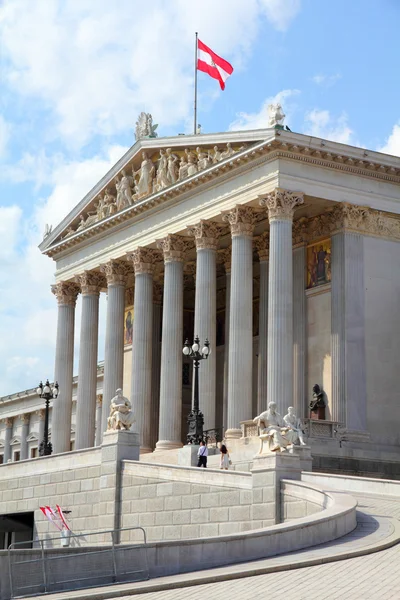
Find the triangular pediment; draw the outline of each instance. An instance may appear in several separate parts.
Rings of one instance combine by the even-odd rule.
[[[38,434],[34,432],[33,432],[29,434],[26,439],[27,442],[31,442],[38,441]]]
[[[232,166],[235,159],[266,140],[272,141],[276,133],[273,129],[266,130],[233,132],[215,134],[183,135],[170,138],[141,139],[126,153],[55,229],[45,237],[39,248],[46,253],[50,247],[62,245],[68,247],[74,242],[110,225],[113,220],[116,224],[128,214],[134,214],[152,199],[156,202],[161,196],[175,194],[186,189],[195,179],[196,183],[207,177],[214,177],[222,174],[226,165]]]
[[[21,442],[21,437],[19,436],[15,436],[11,439],[10,443],[10,447],[11,446],[19,445]]]

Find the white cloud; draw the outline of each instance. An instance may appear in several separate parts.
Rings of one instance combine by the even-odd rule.
[[[400,156],[400,122],[395,124],[393,128],[391,133],[387,139],[385,145],[377,149],[380,152],[386,153],[391,155]]]
[[[0,159],[5,154],[8,143],[10,138],[11,128],[10,124],[6,121],[4,117],[0,114]]]
[[[276,94],[275,96],[267,98],[263,104],[259,112],[255,113],[248,113],[242,112],[237,114],[237,119],[229,125],[229,131],[250,130],[268,127],[268,105],[272,103],[281,103],[286,116],[285,121],[288,123],[293,112],[294,108],[289,102],[284,103],[286,99],[300,94],[300,90],[283,90]]]
[[[352,139],[353,131],[348,124],[348,118],[345,112],[337,118],[332,116],[328,110],[321,110],[315,109],[305,114],[305,134],[346,144],[352,143]]]
[[[312,77],[312,81],[318,85],[325,87],[332,87],[337,81],[341,79],[342,75],[338,73],[332,75],[318,74]]]
[[[241,67],[253,46],[264,15],[278,29],[285,30],[301,6],[298,0],[205,0],[197,4],[181,0],[166,3],[162,0],[154,0],[146,10],[140,0],[119,0],[118,8],[107,0],[54,1],[42,0],[5,0],[0,13],[0,30],[3,54],[8,60],[5,78],[11,87],[27,98],[34,97],[42,100],[54,116],[53,137],[60,135],[71,145],[81,146],[95,134],[110,135],[133,129],[138,111],[145,109],[153,113],[159,123],[173,125],[185,119],[191,110],[194,30],[201,32],[201,38],[233,63],[236,69]]]

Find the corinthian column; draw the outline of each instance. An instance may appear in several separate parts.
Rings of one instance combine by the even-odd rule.
[[[258,354],[258,379],[257,402],[257,413],[259,414],[267,409],[267,392],[268,368],[267,364],[268,356],[268,301],[269,253],[269,232],[265,232],[256,239],[255,243],[259,257],[260,263],[260,286],[259,309],[259,331]]]
[[[254,211],[251,207],[238,205],[234,209],[223,216],[223,220],[230,225],[232,240],[232,255],[229,342],[228,417],[226,438],[241,438],[240,422],[252,417],[252,356],[253,352],[252,309],[253,268],[252,239],[255,217]]]
[[[141,452],[152,452],[151,435],[152,357],[153,302],[153,278],[156,260],[158,256],[157,252],[148,248],[139,248],[132,253],[127,258],[133,262],[135,274],[134,311],[132,354],[131,400],[136,419],[135,428],[140,435],[141,443]]]
[[[268,401],[275,401],[278,406],[278,410],[282,415],[293,402],[293,273],[292,250],[292,228],[294,208],[304,202],[302,194],[283,190],[278,188],[266,197],[260,200],[260,205],[268,209],[270,228],[269,289],[268,325],[268,372],[267,395]]]
[[[51,288],[56,297],[58,302],[57,336],[56,343],[55,372],[54,380],[59,383],[59,395],[53,404],[52,417],[52,441],[54,454],[70,451],[72,396],[73,363],[74,347],[74,329],[76,300],[80,289],[75,282],[59,282]]]
[[[225,268],[226,278],[225,314],[224,357],[224,374],[223,397],[223,426],[224,432],[227,428],[228,410],[228,392],[229,370],[229,334],[230,312],[230,301],[231,279],[231,247],[219,251],[221,257]]]
[[[102,425],[103,433],[107,428],[107,420],[109,416],[111,399],[115,396],[116,390],[123,387],[123,363],[124,341],[124,319],[126,278],[130,270],[130,265],[123,261],[117,260],[112,260],[100,268],[106,277],[108,290],[105,347],[104,372],[102,415]]]
[[[80,286],[82,297],[82,307],[80,341],[77,400],[76,413],[76,427],[75,446],[76,450],[94,446],[95,440],[96,401],[97,381],[98,333],[99,301],[100,288],[105,285],[104,278],[98,273],[86,271],[77,277],[77,282]]]
[[[28,453],[28,445],[27,438],[29,434],[30,414],[26,413],[21,415],[21,422],[22,426],[21,437],[21,450],[20,459],[25,460],[29,458]]]
[[[294,375],[293,404],[296,415],[302,418],[307,416],[306,409],[306,373],[307,351],[307,310],[305,290],[306,284],[306,247],[308,239],[308,234],[307,219],[303,217],[293,223],[293,337],[293,349],[294,353],[293,362]]]
[[[176,448],[182,446],[181,439],[182,384],[183,312],[183,263],[185,255],[189,247],[188,243],[182,237],[175,235],[169,235],[160,241],[158,247],[163,251],[165,267],[161,358],[159,433],[159,439],[156,445],[156,450]]]
[[[6,463],[12,458],[11,455],[11,447],[10,443],[12,438],[13,424],[13,418],[11,417],[5,419],[6,430],[5,431],[4,454],[4,463]]]
[[[199,407],[204,416],[204,430],[215,428],[216,394],[216,254],[219,238],[223,228],[218,224],[201,220],[198,224],[189,227],[188,231],[195,239],[197,253],[196,268],[195,304],[194,337],[198,335],[202,345],[207,337],[210,343],[211,352],[208,359],[202,363],[199,372]]]

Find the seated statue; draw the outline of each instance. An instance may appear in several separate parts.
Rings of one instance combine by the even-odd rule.
[[[290,446],[292,446],[297,438],[297,433],[287,426],[281,415],[276,410],[277,404],[271,401],[268,405],[268,410],[263,412],[253,420],[257,422],[261,430],[259,436],[261,444],[259,454],[263,454],[263,447],[264,441],[268,441],[270,451],[284,451]]]
[[[304,440],[303,425],[300,419],[295,415],[294,411],[294,407],[288,407],[288,414],[285,415],[283,419],[286,425],[296,434],[296,438],[294,444],[306,445],[306,442]]]
[[[107,421],[107,430],[130,430],[131,426],[135,421],[132,410],[132,406],[128,398],[124,397],[121,389],[120,388],[116,390],[116,396],[111,400],[110,411],[110,415]]]

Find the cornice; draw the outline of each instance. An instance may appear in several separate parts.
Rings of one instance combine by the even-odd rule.
[[[199,191],[214,184],[216,179],[221,183],[236,173],[276,159],[286,159],[356,175],[396,184],[400,184],[400,161],[393,157],[327,141],[326,146],[315,147],[310,145],[309,137],[298,134],[287,135],[300,138],[297,144],[285,142],[286,132],[281,132],[278,137],[261,142],[249,147],[198,173],[147,197],[133,205],[62,240],[47,247],[42,243],[41,248],[46,255],[53,256],[122,223],[136,218],[144,212],[172,199],[187,196],[195,189]],[[119,170],[110,172],[107,184],[123,167],[119,161]],[[332,149],[337,146],[344,150],[338,153]],[[94,187],[92,197],[87,199],[86,204],[93,199],[96,188]],[[172,142],[169,137],[165,144],[156,147],[160,148]],[[125,165],[132,156],[126,155]],[[191,145],[188,137],[185,141],[186,145]],[[301,140],[309,141],[306,146]],[[315,144],[322,141],[314,139]],[[80,203],[80,211],[84,208]],[[137,152],[142,148],[136,147]],[[206,140],[202,138],[202,145]],[[60,229],[58,235],[64,230]]]

